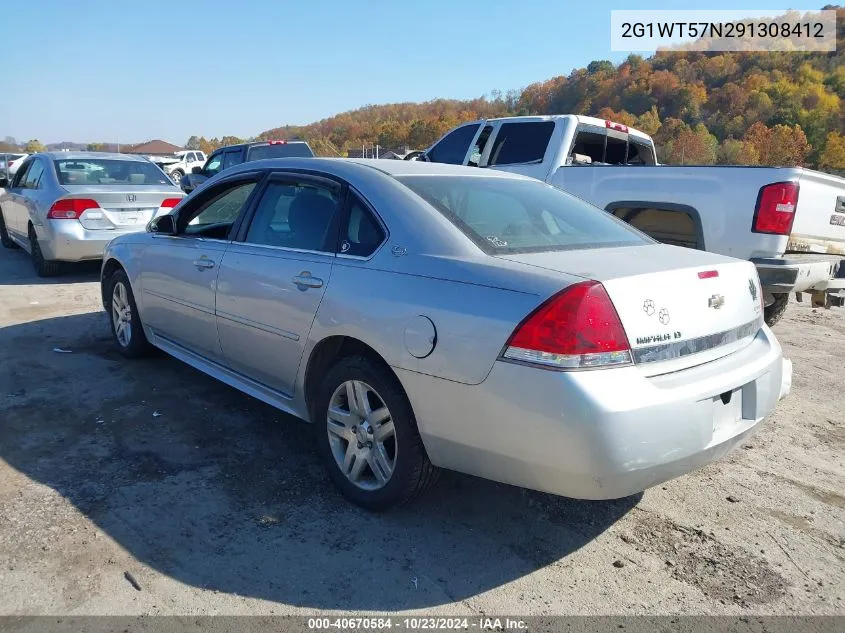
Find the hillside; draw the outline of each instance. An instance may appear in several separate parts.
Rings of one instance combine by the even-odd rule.
[[[838,8],[837,53],[723,53],[661,52],[647,58],[633,55],[617,66],[608,61],[593,61],[584,68],[515,91],[472,100],[438,100],[417,104],[370,105],[301,127],[280,127],[260,133],[259,138],[289,138],[296,135],[307,139],[321,155],[345,155],[346,150],[377,143],[385,147],[405,145],[423,149],[456,123],[479,118],[517,114],[581,113],[595,115],[638,127],[655,136],[661,161],[671,163],[799,164],[835,170],[845,170],[845,9]]]

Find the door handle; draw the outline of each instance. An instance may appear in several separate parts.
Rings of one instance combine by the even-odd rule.
[[[197,269],[201,270],[213,268],[215,264],[213,261],[203,256],[192,263]]]
[[[323,284],[323,280],[319,278],[313,277],[309,271],[304,271],[292,279],[293,283],[302,289],[311,288],[320,288]]]

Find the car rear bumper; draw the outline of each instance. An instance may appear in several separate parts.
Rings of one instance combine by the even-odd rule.
[[[636,366],[605,370],[558,372],[498,361],[482,384],[466,385],[404,370],[397,372],[411,400],[429,457],[436,465],[511,484],[576,498],[605,499],[624,497],[689,472],[725,455],[752,434],[789,388],[791,365],[783,360],[780,345],[765,325],[748,347],[729,356],[690,369],[648,378]],[[729,404],[723,404],[722,395],[730,394]]]
[[[750,261],[756,265],[762,286],[767,293],[782,293],[799,292],[812,289],[824,290],[836,286],[835,278],[842,258],[838,256],[814,255],[787,255],[780,258],[755,258]]]
[[[73,262],[102,259],[107,244],[117,236],[132,232],[137,232],[145,230],[144,225],[131,230],[93,230],[85,229],[78,221],[70,220],[48,220],[49,226],[42,226],[37,232],[42,253],[46,259],[51,260]]]

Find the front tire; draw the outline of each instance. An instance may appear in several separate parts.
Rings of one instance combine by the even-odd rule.
[[[773,297],[773,302],[764,308],[764,318],[765,322],[769,327],[773,327],[781,319],[785,312],[788,304],[789,297],[789,293],[777,293],[772,295]]]
[[[45,278],[57,276],[61,273],[62,269],[61,263],[57,261],[45,259],[39,243],[35,229],[30,224],[29,232],[30,253],[36,272],[39,277]]]
[[[107,311],[114,339],[121,354],[129,358],[135,358],[148,355],[152,348],[144,333],[128,277],[123,270],[117,270],[108,280],[106,291],[107,303]]]
[[[4,247],[8,249],[17,249],[19,248],[18,244],[13,241],[10,237],[7,230],[4,219],[3,214],[1,209],[0,212],[0,243]]]
[[[313,411],[317,445],[333,482],[347,499],[368,510],[381,511],[412,500],[424,492],[435,480],[439,471],[429,460],[419,435],[412,408],[397,379],[389,371],[365,356],[341,358],[328,373],[319,388]]]

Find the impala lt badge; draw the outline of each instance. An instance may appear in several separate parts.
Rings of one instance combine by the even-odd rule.
[[[709,298],[708,307],[716,309],[720,309],[725,303],[725,299],[723,295],[715,294]]]

